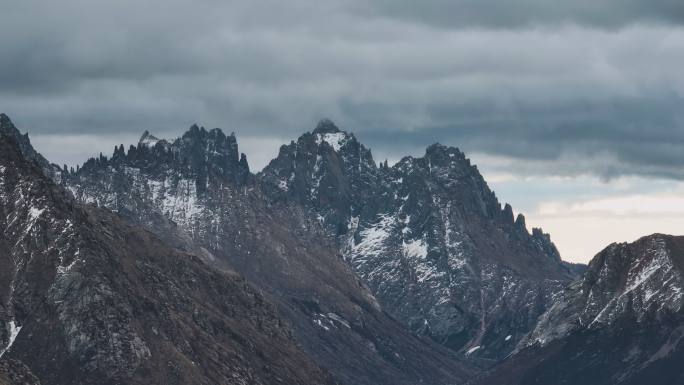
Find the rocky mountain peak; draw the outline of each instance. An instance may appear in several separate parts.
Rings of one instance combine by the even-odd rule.
[[[475,355],[497,358],[509,353],[518,339],[532,327],[535,318],[550,302],[551,295],[573,276],[561,263],[549,238],[532,239],[521,216],[515,226],[511,205],[503,209],[477,169],[460,149],[436,143],[427,148],[423,157],[405,157],[391,167],[376,167],[368,150],[352,134],[320,123],[314,131],[303,135],[295,142],[282,148],[278,157],[267,166],[259,176],[268,194],[279,198],[303,203],[337,242],[341,252],[356,272],[370,287],[385,310],[414,330],[457,350],[488,344]],[[476,324],[481,333],[471,333],[471,326]],[[514,290],[507,287],[515,281]]]
[[[447,146],[439,143],[435,143],[426,147],[426,157],[437,161],[440,160],[454,160],[467,161],[465,154],[456,147],[451,146]]]
[[[423,157],[405,156],[390,168],[403,173],[411,173],[418,172],[426,175],[431,174],[442,179],[456,179],[460,176],[471,174],[476,169],[458,148],[435,143],[427,147]]]
[[[218,128],[209,131],[197,125],[193,125],[179,138],[169,141],[156,137],[146,130],[142,135],[137,146],[131,146],[127,153],[122,145],[115,147],[113,156],[109,158],[102,156],[90,159],[74,172],[67,174],[65,184],[72,186],[82,201],[97,203],[120,213],[129,212],[131,207],[118,200],[110,197],[117,194],[132,195],[133,184],[144,191],[153,191],[156,206],[164,213],[172,203],[170,199],[184,199],[183,208],[174,212],[170,219],[179,222],[194,221],[202,209],[200,203],[210,190],[227,186],[244,186],[252,180],[247,157],[239,153],[236,137],[232,134],[227,136]],[[104,191],[100,184],[104,179],[110,191]],[[88,183],[97,180],[92,186]]]
[[[377,188],[363,185],[367,181],[376,182],[374,164],[367,162],[369,153],[350,138],[338,153],[327,143],[316,143],[316,137],[335,134],[306,133],[295,143],[285,147],[267,169],[268,174],[248,185],[233,185],[226,176],[237,152],[234,136],[226,136],[219,130],[204,130],[198,125],[168,146],[137,146],[120,162],[101,160],[92,172],[82,170],[66,184],[78,200],[106,207],[142,225],[185,250],[198,250],[207,262],[236,269],[278,301],[289,321],[295,327],[297,339],[325,367],[342,374],[343,384],[424,384],[459,383],[460,363],[444,354],[445,360],[437,360],[443,348],[415,337],[399,323],[381,311],[377,301],[341,257],[332,239],[321,232],[321,223],[335,235],[347,221],[353,202],[371,201],[366,195],[377,193]],[[326,209],[325,215],[317,216],[307,209],[312,205],[282,204],[263,195],[268,188],[273,188],[272,195],[280,199],[297,198],[317,205]],[[247,158],[241,155],[237,163],[247,170]]]
[[[515,226],[518,231],[523,232],[527,234],[528,233],[525,216],[522,214],[518,214],[514,223]]]
[[[506,203],[503,210],[503,216],[506,223],[513,224],[514,222],[514,215],[512,207],[509,203]]]
[[[226,136],[221,129],[217,128],[208,131],[203,127],[199,127],[195,124],[179,139],[174,142],[173,147],[177,149],[181,155],[186,156],[191,159],[201,160],[203,158],[207,161],[223,163],[221,162],[227,162],[233,164],[238,164],[240,157],[237,141],[234,134]]]
[[[650,322],[680,312],[684,304],[684,238],[660,234],[654,234],[642,238],[632,243],[615,243],[608,246],[594,257],[589,264],[582,280],[566,291],[553,308],[543,315],[527,341],[527,345],[539,344],[544,345],[558,339],[564,338],[576,331],[588,329],[601,329],[620,322]]]
[[[27,137],[29,136],[27,134],[21,135],[14,125],[11,120],[6,114],[2,113],[0,116],[0,132],[1,134],[13,137],[17,139],[22,136]]]
[[[5,113],[0,113],[0,135],[5,135],[14,138],[18,145],[24,157],[29,160],[37,163],[41,168],[45,174],[55,179],[60,178],[61,170],[57,165],[52,164],[33,148],[27,133],[23,134],[16,128],[10,118]]]
[[[282,146],[278,156],[260,173],[259,177],[268,192],[273,196],[292,197],[308,206],[311,204],[323,208],[327,211],[325,216],[336,218],[335,222],[342,222],[349,215],[353,200],[365,200],[377,190],[372,186],[379,182],[376,174],[378,169],[369,150],[359,143],[353,134],[340,130],[331,120],[322,120],[313,131],[304,134],[288,145]]]
[[[323,148],[332,149],[332,152],[339,153],[343,156],[353,153],[363,153],[363,157],[367,158],[366,161],[374,164],[369,150],[359,143],[354,134],[340,129],[335,123],[328,119],[324,119],[319,122],[313,131],[301,135],[297,141],[297,147],[305,147],[312,151],[319,153],[327,152]]]
[[[561,262],[561,258],[560,253],[553,242],[552,243],[550,234],[546,233],[540,228],[533,228],[531,237],[534,242],[543,250],[546,255],[559,262]],[[582,265],[578,266],[581,268]]]
[[[332,120],[326,118],[319,121],[313,131],[314,134],[333,134],[341,132],[341,131]]]
[[[13,378],[5,382],[7,360],[24,365],[44,384],[142,384],[250,383],[268,385],[283,384],[337,384],[293,339],[293,330],[277,315],[275,305],[234,273],[215,269],[200,261],[198,257],[173,248],[151,233],[124,220],[110,211],[78,204],[68,192],[46,177],[34,163],[27,162],[14,137],[0,134],[0,255],[0,384],[34,384],[27,378]]]
[[[154,136],[147,130],[145,130],[141,136],[138,142],[138,144],[152,148],[153,147],[160,141],[160,139]]]
[[[235,154],[236,160],[238,156],[237,147],[237,141],[234,133],[227,135],[219,128],[215,128],[208,130],[195,124],[194,124],[175,142],[181,142],[186,144],[201,145],[205,146],[214,144],[216,150],[224,150]]]
[[[611,323],[626,312],[630,312],[638,319],[645,317],[649,312],[662,310],[679,311],[683,303],[684,276],[681,263],[684,262],[684,238],[658,234],[654,234],[642,238],[633,243],[612,244],[596,256],[589,264],[583,283],[583,291],[587,296],[587,305],[586,310],[580,319],[582,324],[590,325]]]
[[[457,148],[436,143],[427,147],[424,158],[431,173],[441,174],[443,177],[452,178],[457,178],[460,176],[472,174],[479,174],[475,165],[471,165],[470,160]]]
[[[0,161],[2,161],[2,166],[6,167],[11,165],[10,162],[16,162],[23,158],[24,158],[19,144],[16,137],[8,135],[4,132],[0,132],[0,149],[3,149],[0,152]]]
[[[553,306],[541,315],[533,331],[521,341],[514,355],[476,384],[490,385],[503,383],[516,384],[579,383],[591,385],[615,384],[634,385],[648,384],[661,385],[680,384],[684,379],[681,368],[681,359],[684,355],[682,335],[684,296],[684,237],[654,234],[630,243],[613,243],[597,254],[590,263],[582,279],[570,285],[556,296]]]
[[[11,121],[9,117],[9,116],[4,113],[0,113],[0,127],[3,127],[7,125],[11,125]]]
[[[231,179],[234,179],[243,184],[249,177],[250,173],[246,155],[239,152],[237,140],[233,132],[228,136],[219,128],[208,130],[194,123],[181,137],[171,142],[155,137],[147,131],[142,135],[140,142],[144,147],[155,148],[159,143],[163,144],[161,151],[171,153],[178,164],[171,162],[171,166],[175,168],[187,168],[194,174],[200,177],[204,182],[208,173],[215,173],[221,176],[227,176]]]

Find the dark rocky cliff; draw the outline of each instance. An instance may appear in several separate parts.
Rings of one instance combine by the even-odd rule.
[[[303,205],[318,220],[354,270],[369,287],[384,309],[415,332],[468,356],[498,360],[509,354],[521,337],[533,328],[537,318],[553,301],[555,295],[578,274],[563,263],[548,235],[536,228],[529,234],[522,214],[514,220],[512,208],[507,204],[503,208],[478,171],[459,149],[436,144],[428,147],[423,158],[406,157],[390,167],[386,164],[376,165],[369,150],[359,143],[354,135],[341,130],[326,120],[294,142],[281,147],[279,155],[257,176],[272,201]]]
[[[61,187],[45,176],[37,164],[26,160],[15,138],[0,134],[0,255],[0,380],[12,383],[34,383],[37,377],[42,384],[203,384],[214,383],[237,384],[321,384],[334,382],[293,340],[291,330],[262,295],[234,273],[219,272],[192,255],[182,253],[167,246],[151,233],[125,222],[115,214],[99,208],[81,206]]]

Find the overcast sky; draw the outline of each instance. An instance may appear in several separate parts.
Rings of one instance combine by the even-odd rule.
[[[313,128],[318,119],[328,116],[372,148],[376,158],[395,160],[406,154],[420,155],[432,141],[460,147],[478,164],[501,200],[527,215],[529,224],[549,231],[566,259],[585,261],[611,241],[628,241],[653,232],[684,233],[684,5],[681,0],[578,0],[559,2],[544,0],[355,0],[281,1],[76,0],[48,1],[5,1],[0,8],[0,112],[6,112],[52,162],[74,164],[102,151],[108,154],[116,143],[134,143],[146,128],[159,136],[176,137],[193,123],[234,131],[254,170],[264,165],[282,144]]]

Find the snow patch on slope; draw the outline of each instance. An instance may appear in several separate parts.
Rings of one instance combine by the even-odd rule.
[[[402,240],[402,246],[403,252],[405,257],[410,258],[415,258],[426,259],[428,252],[428,247],[426,243],[421,239],[417,239],[409,242],[409,244]]]
[[[32,223],[36,221],[42,214],[44,211],[44,209],[39,209],[35,207],[31,207],[28,214],[29,214],[29,221]]]
[[[472,354],[481,348],[481,346],[476,346],[471,348],[466,351],[466,356],[468,356]]]
[[[17,326],[15,322],[10,320],[9,325],[9,340],[7,346],[1,350],[0,351],[0,358],[8,351],[10,350],[16,339],[22,328],[22,326]]]
[[[392,227],[394,226],[396,221],[394,217],[386,215],[381,215],[379,221],[374,225],[365,229],[360,232],[361,240],[359,243],[352,246],[353,261],[359,258],[379,257],[378,256],[385,252],[385,242],[390,235]]]
[[[316,142],[319,146],[323,142],[327,143],[337,152],[342,148],[347,141],[347,137],[345,133],[340,132],[336,133],[317,134],[316,138]]]
[[[190,229],[196,220],[200,219],[204,211],[204,207],[200,202],[195,181],[188,179],[182,179],[174,180],[170,177],[162,181],[157,181],[151,180],[147,182],[155,205],[170,219],[182,225],[187,229]]]

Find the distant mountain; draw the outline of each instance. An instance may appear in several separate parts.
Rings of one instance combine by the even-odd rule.
[[[526,339],[521,342],[518,353],[495,370],[478,384],[537,384],[555,383],[582,384],[644,384],[659,385],[684,383],[684,371],[680,365],[684,356],[684,315],[682,311],[684,291],[684,237],[655,234],[629,244],[612,244],[591,260],[583,279],[567,289],[550,310],[541,317],[539,323]]]
[[[448,384],[461,382],[473,373],[473,368],[449,351],[427,339],[417,338],[401,324],[387,315],[366,286],[339,255],[336,245],[327,238],[318,220],[301,206],[279,204],[263,191],[261,181],[250,173],[246,157],[239,153],[234,134],[226,135],[220,130],[194,126],[177,140],[161,140],[148,133],[143,134],[138,144],[125,151],[122,145],[117,147],[111,158],[101,157],[88,160],[77,172],[65,174],[61,181],[79,201],[107,208],[155,233],[169,244],[200,256],[217,267],[235,269],[277,304],[281,316],[293,326],[295,338],[319,365],[331,371],[339,381],[349,384]]]
[[[458,149],[437,144],[429,146],[423,158],[406,157],[391,167],[386,164],[376,165],[369,150],[351,134],[343,131],[325,119],[312,132],[302,135],[297,141],[281,147],[279,155],[257,176],[273,201],[302,205],[318,220],[357,274],[367,283],[383,308],[414,331],[468,356],[498,360],[509,354],[521,338],[534,327],[538,316],[548,309],[561,289],[577,276],[577,271],[564,263],[548,235],[536,228],[529,234],[522,214],[515,219],[510,205],[502,207],[476,168]]]
[[[458,149],[437,144],[430,146],[422,158],[406,157],[391,167],[385,163],[376,164],[368,148],[326,119],[313,130],[281,148],[278,156],[259,174],[250,173],[246,155],[239,153],[236,136],[194,125],[177,140],[160,139],[145,131],[136,145],[115,147],[113,155],[91,158],[74,171],[49,165],[7,118],[3,129],[18,141],[22,155],[76,198],[70,204],[87,213],[88,236],[113,243],[108,234],[121,234],[126,244],[108,243],[112,254],[123,260],[146,260],[150,246],[207,269],[205,264],[228,271],[227,284],[237,279],[234,270],[261,293],[265,309],[271,303],[285,340],[283,349],[292,349],[292,359],[301,360],[302,372],[295,370],[281,376],[288,383],[390,384],[461,384],[513,353],[537,326],[537,320],[564,295],[563,288],[577,278],[583,268],[564,263],[549,236],[539,229],[527,230],[524,215],[514,216],[511,205],[502,206],[474,165]],[[155,258],[151,271],[164,271],[166,283],[173,287],[180,278],[184,293],[191,293],[183,312],[205,301],[205,292],[196,292],[178,270],[171,270]],[[41,379],[50,371],[17,354],[24,342],[18,337],[8,358],[19,360],[14,370],[21,373],[22,362]],[[249,329],[232,337],[260,345],[261,331]],[[13,331],[26,323],[8,313],[5,339],[8,343]],[[134,302],[152,295],[147,290],[129,292],[126,301]],[[145,342],[147,318],[131,328]],[[265,367],[279,362],[276,357],[261,357]],[[152,361],[145,355],[137,361],[140,368]],[[266,374],[258,372],[261,383],[271,383]],[[128,239],[134,231],[142,240]],[[117,374],[105,373],[106,378],[118,378]],[[154,294],[156,301],[168,297]],[[250,362],[248,354],[237,356]],[[138,288],[115,286],[119,290]],[[151,233],[140,232],[138,225]]]
[[[92,206],[82,207],[66,191],[44,175],[40,159],[13,137],[0,133],[0,322],[0,383],[15,384],[217,384],[331,384],[336,383],[292,340],[292,332],[265,297],[234,273],[217,271],[193,256],[168,247],[151,233],[127,223],[113,213]]]

